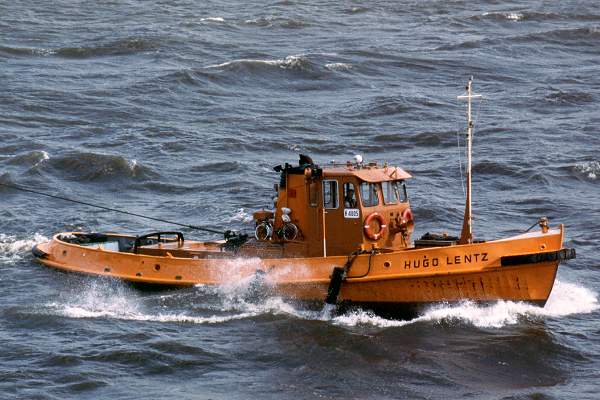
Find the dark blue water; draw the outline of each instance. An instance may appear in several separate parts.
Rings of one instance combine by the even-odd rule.
[[[414,175],[409,192],[419,235],[428,231],[459,232],[464,202],[460,163],[465,119],[465,104],[456,100],[473,74],[475,91],[486,97],[475,104],[474,227],[476,238],[493,239],[521,232],[543,215],[566,226],[566,245],[577,249],[577,258],[561,266],[553,293],[545,308],[502,302],[485,308],[467,303],[454,307],[439,306],[410,321],[391,321],[359,311],[329,319],[272,297],[255,303],[246,299],[244,281],[225,287],[152,292],[46,269],[35,263],[28,250],[58,231],[74,229],[123,231],[139,234],[172,226],[0,188],[0,398],[45,399],[79,398],[282,399],[427,399],[450,398],[503,399],[595,399],[600,388],[599,255],[597,241],[600,236],[600,9],[595,1],[556,2],[374,1],[306,2],[0,2],[0,180],[155,217],[221,228],[249,229],[251,211],[269,205],[277,177],[271,166],[296,160],[299,152],[311,155],[318,163],[349,160],[354,154],[402,166]],[[228,268],[259,260],[236,260]]]

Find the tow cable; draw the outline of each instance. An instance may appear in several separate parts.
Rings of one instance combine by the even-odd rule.
[[[52,198],[74,203],[105,210],[146,219],[170,224],[211,233],[224,235],[225,242],[224,247],[228,250],[235,250],[248,240],[248,235],[239,233],[239,232],[230,230],[222,231],[216,229],[181,223],[159,218],[152,217],[119,209],[104,206],[70,198],[51,194],[17,185],[0,182],[0,186],[2,186],[16,190],[32,193]]]

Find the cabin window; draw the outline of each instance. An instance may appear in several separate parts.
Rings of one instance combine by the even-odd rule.
[[[343,187],[344,193],[344,207],[347,208],[356,208],[357,206],[357,201],[355,187],[353,183],[344,183]]]
[[[385,205],[393,204],[397,204],[399,199],[397,182],[393,181],[387,181],[382,183],[383,195]]]
[[[316,207],[318,204],[318,185],[317,181],[312,180],[309,184],[308,188],[309,192],[309,203],[311,207]]]
[[[406,189],[403,181],[388,181],[383,183],[383,195],[385,204],[397,204],[399,200],[401,202],[406,202],[407,197],[406,193]]]
[[[339,203],[338,202],[338,184],[336,180],[323,180],[323,204],[324,208],[329,209],[333,209],[338,208]]]
[[[402,203],[403,201],[403,203],[408,201],[408,197],[405,182],[403,181],[396,181],[398,188],[399,198]]]
[[[377,188],[380,184],[374,183],[361,182],[360,187],[361,199],[363,206],[368,207],[375,206],[379,204],[379,200],[377,192],[378,192]]]

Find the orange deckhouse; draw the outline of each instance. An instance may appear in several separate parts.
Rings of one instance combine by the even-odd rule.
[[[375,163],[350,162],[325,168],[315,165],[309,157],[301,155],[298,166],[285,165],[274,167],[281,175],[280,183],[276,185],[277,197],[275,212],[261,211],[254,213],[256,224],[255,239],[238,249],[243,253],[252,252],[253,247],[262,254],[268,249],[269,253],[279,257],[321,257],[347,255],[355,251],[378,248],[399,249],[410,247],[413,222],[404,181],[411,176],[399,167],[379,166]]]
[[[297,165],[278,165],[274,170],[280,174],[274,210],[255,211],[253,233],[244,235],[226,231],[224,240],[210,241],[186,240],[181,232],[155,232],[140,236],[108,233],[69,232],[56,234],[50,241],[36,245],[32,252],[42,264],[63,270],[116,278],[139,283],[173,285],[219,285],[245,279],[251,280],[277,295],[313,303],[357,305],[378,311],[401,312],[435,302],[512,300],[544,304],[551,292],[559,262],[575,257],[575,250],[563,248],[564,226],[550,227],[546,218],[539,218],[539,229],[511,237],[488,241],[474,240],[471,222],[471,142],[473,125],[470,114],[472,94],[470,81],[465,98],[469,100],[467,138],[467,194],[464,219],[460,237],[429,233],[413,241],[414,222],[405,184],[411,176],[401,168],[364,162],[359,155],[350,162],[320,166],[302,154]]]

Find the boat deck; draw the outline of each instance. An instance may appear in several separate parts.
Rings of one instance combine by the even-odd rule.
[[[210,242],[186,241],[182,243],[176,241],[163,243],[157,243],[141,246],[137,249],[138,254],[184,258],[230,258],[233,251],[226,249],[224,240]],[[253,240],[249,240],[233,252],[237,256],[250,257],[259,256],[265,258],[279,258],[284,257],[287,253],[283,244],[263,242]]]

